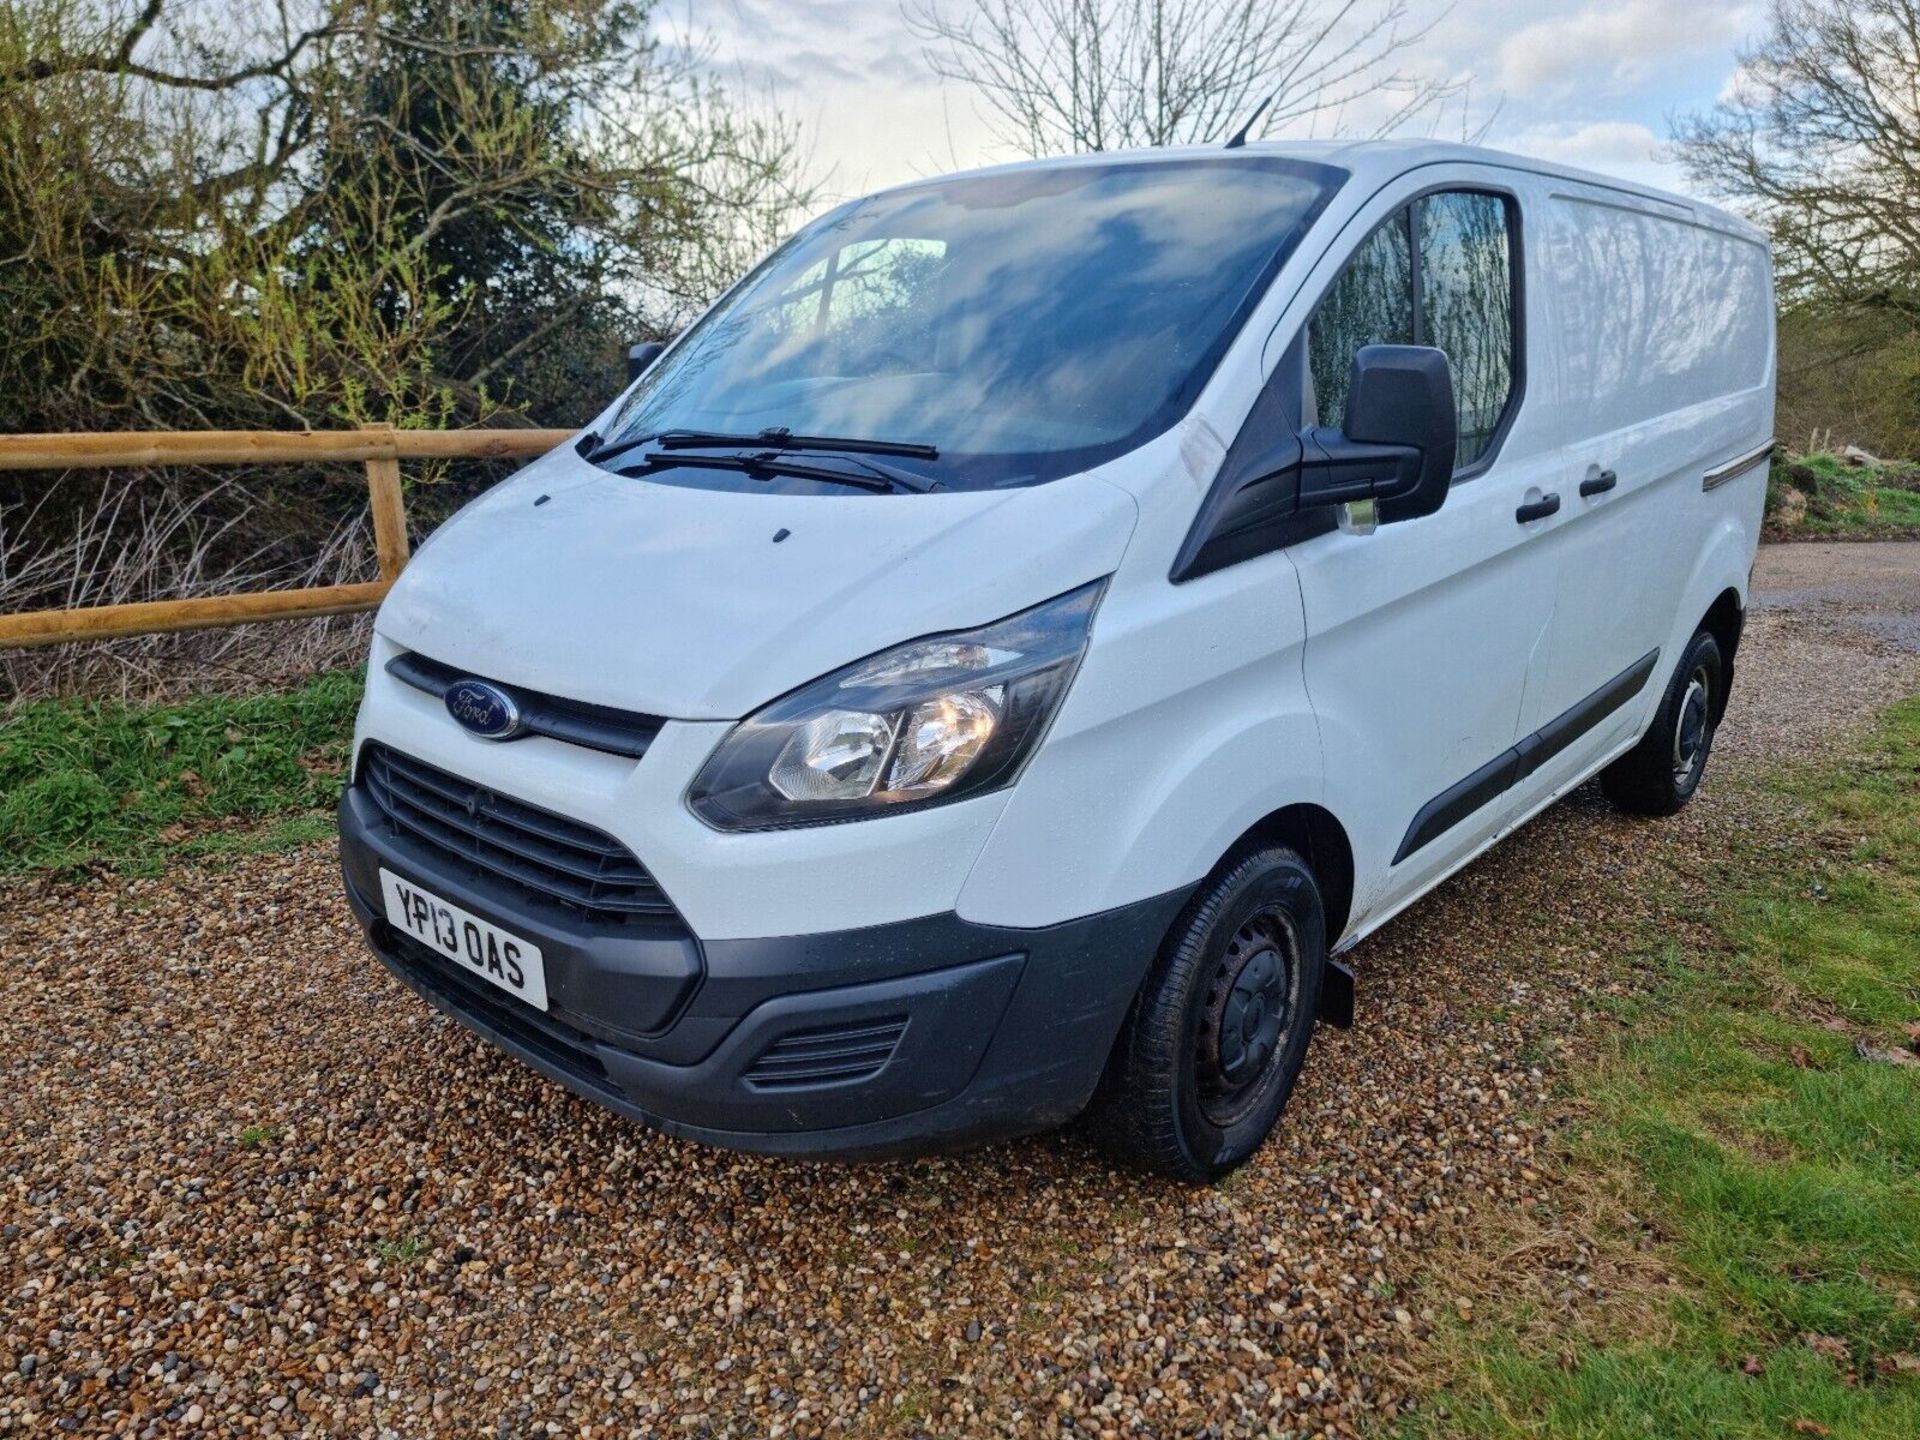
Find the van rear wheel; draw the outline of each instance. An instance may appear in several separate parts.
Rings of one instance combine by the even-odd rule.
[[[1638,815],[1667,816],[1678,812],[1698,790],[1710,752],[1718,719],[1724,708],[1726,667],[1716,639],[1705,630],[1695,633],[1675,671],[1651,726],[1636,747],[1607,767],[1600,776],[1603,793],[1617,808]]]
[[[1290,848],[1270,847],[1242,856],[1204,884],[1176,919],[1125,1022],[1105,1078],[1086,1119],[1095,1143],[1125,1163],[1191,1182],[1215,1181],[1245,1161],[1267,1137],[1293,1091],[1316,1024],[1326,961],[1325,913],[1316,879],[1303,859]]]

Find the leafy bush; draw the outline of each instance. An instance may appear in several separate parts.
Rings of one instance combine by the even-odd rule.
[[[655,0],[290,0],[273,5],[129,4],[119,0],[12,0],[0,6],[0,431],[349,427],[354,425],[581,424],[623,384],[625,345],[669,332],[773,241],[808,199],[794,184],[794,130],[718,85],[697,43],[665,36]],[[366,550],[354,530],[366,514],[365,484],[353,468],[288,468],[248,472],[0,473],[0,609],[31,609],[365,577]],[[211,673],[231,651],[205,637],[89,648],[89,662],[0,660],[0,697],[105,688],[196,658]],[[409,466],[416,523],[428,524],[501,475],[497,463]],[[281,631],[252,630],[236,641],[260,679]],[[308,661],[339,654],[307,643]]]
[[[1901,462],[1871,462],[1822,453],[1777,458],[1770,476],[1767,505],[1768,530],[1776,538],[1889,538],[1920,534],[1920,464]]]

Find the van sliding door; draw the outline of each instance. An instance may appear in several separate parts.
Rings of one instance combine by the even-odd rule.
[[[1715,510],[1700,486],[1702,470],[1764,429],[1768,309],[1765,251],[1745,238],[1697,222],[1690,207],[1554,179],[1538,224],[1543,264],[1553,278],[1544,337],[1566,379],[1561,465],[1552,485],[1564,504],[1550,526],[1558,592],[1549,662],[1529,702],[1529,726],[1552,729],[1559,747],[1531,776],[1526,801],[1534,805],[1583,776],[1633,738],[1649,714],[1682,644],[1701,616],[1679,614],[1684,592],[1709,536]]]

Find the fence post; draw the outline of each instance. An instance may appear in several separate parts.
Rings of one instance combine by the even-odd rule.
[[[369,457],[365,463],[376,551],[382,582],[391,585],[406,564],[410,553],[400,469],[396,450],[390,447],[384,455]],[[388,425],[368,425],[361,428],[392,436],[392,427]]]
[[[536,457],[571,439],[571,432],[554,429],[397,430],[389,425],[370,425],[356,431],[288,432],[246,431],[188,433],[144,432],[0,435],[0,471],[135,468],[186,465],[308,464],[325,461],[365,464],[381,579],[364,583],[0,614],[0,649],[369,611],[376,608],[410,556],[399,462],[403,459],[495,459]]]

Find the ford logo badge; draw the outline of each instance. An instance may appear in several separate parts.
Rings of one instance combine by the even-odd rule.
[[[502,688],[485,681],[468,678],[459,680],[450,685],[444,696],[445,707],[454,720],[473,734],[490,740],[507,740],[523,732],[523,720],[519,707],[511,695]]]

